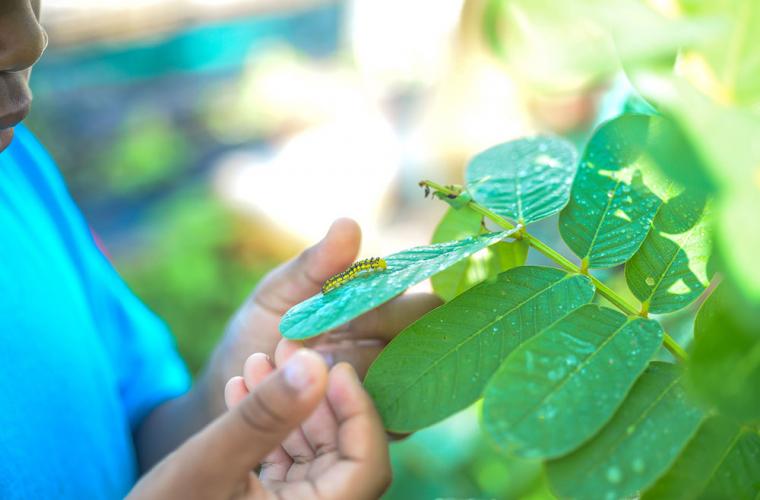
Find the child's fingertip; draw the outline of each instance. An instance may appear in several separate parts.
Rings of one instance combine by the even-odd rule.
[[[348,380],[355,383],[362,384],[357,373],[353,366],[347,362],[343,361],[334,365],[333,370],[337,370]]]
[[[248,393],[245,382],[242,376],[236,376],[229,379],[225,385],[224,390],[224,397],[227,408],[230,409],[237,405],[240,401],[246,397]]]
[[[243,367],[243,379],[248,391],[252,390],[265,378],[274,370],[274,365],[269,356],[264,353],[254,353],[247,358]]]
[[[303,342],[294,340],[282,339],[277,345],[275,350],[274,359],[276,366],[283,366],[296,352],[304,347]]]

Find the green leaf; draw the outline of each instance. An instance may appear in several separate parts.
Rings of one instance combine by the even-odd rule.
[[[485,427],[497,444],[507,452],[528,458],[554,458],[572,451],[596,433],[612,416],[660,346],[663,334],[662,329],[656,321],[634,317],[629,318],[614,310],[589,304],[577,309],[542,331],[516,349],[506,360],[491,379],[485,389],[483,416]]]
[[[696,190],[701,193],[714,193],[717,188],[714,178],[697,151],[683,130],[674,120],[661,116],[650,124],[650,129],[654,129],[655,133],[651,134],[648,143],[647,152],[651,157],[653,162],[668,178],[672,179],[689,190]]]
[[[434,231],[432,239],[432,244],[462,239],[470,236],[474,236],[479,234],[481,230],[483,216],[471,208],[466,206],[459,209],[449,208]]]
[[[760,300],[760,266],[756,265],[757,249],[760,245],[760,224],[756,224],[756,214],[760,213],[760,150],[757,139],[760,134],[760,115],[748,109],[725,106],[711,100],[684,81],[674,78],[650,76],[644,80],[644,91],[664,109],[673,116],[702,158],[705,174],[718,190],[718,198],[715,208],[715,231],[716,247],[723,256],[727,273],[754,300]],[[741,244],[736,243],[736,236],[741,234]]]
[[[690,191],[682,191],[679,195],[672,198],[662,205],[654,220],[652,229],[637,252],[626,265],[625,274],[628,285],[633,293],[644,305],[644,310],[654,313],[672,312],[687,306],[697,298],[706,288],[709,283],[707,264],[710,256],[711,242],[705,208],[705,198]]]
[[[581,275],[570,275],[555,268],[524,266],[503,272],[493,281],[482,283],[427,314],[408,327],[391,342],[371,366],[365,381],[365,386],[374,399],[388,429],[401,432],[413,431],[436,422],[474,402],[480,395],[483,387],[504,358],[522,342],[570,311],[590,301],[594,291],[589,279]]]
[[[570,201],[560,215],[560,232],[567,245],[591,268],[613,267],[626,261],[634,254],[648,233],[652,221],[661,202],[652,191],[655,187],[655,176],[649,157],[641,154],[646,151],[650,124],[656,117],[640,115],[624,115],[602,125],[593,136],[586,148],[573,184]]]
[[[508,242],[502,241],[495,244],[488,248],[491,255],[489,277],[494,277],[498,274],[505,271],[525,264],[527,257],[528,251],[530,247],[526,240],[522,239]]]
[[[692,354],[689,359],[687,374],[693,388],[704,400],[717,407],[726,415],[740,421],[760,420],[760,398],[757,391],[760,386],[760,339],[757,332],[757,322],[753,326],[736,316],[743,313],[734,307],[734,295],[729,287],[729,283],[722,283],[704,302],[697,315],[695,322],[695,336]]]
[[[499,215],[524,224],[537,221],[559,212],[567,203],[571,184],[576,168],[577,155],[572,144],[560,138],[548,136],[537,136],[512,141],[492,147],[474,157],[468,166],[465,176],[467,187],[474,200],[490,209]]]
[[[618,499],[634,495],[651,484],[667,470],[696,431],[703,417],[703,411],[689,401],[680,382],[681,375],[678,366],[653,361],[633,387],[627,398],[609,423],[595,436],[579,449],[561,458],[548,462],[547,471],[553,490],[561,497],[605,499]],[[574,432],[572,426],[565,431]]]
[[[280,331],[284,337],[292,339],[303,339],[312,337],[343,324],[391,299],[413,285],[437,273],[466,258],[482,249],[507,237],[515,231],[493,233],[440,244],[416,247],[396,253],[386,257],[387,270],[361,275],[327,294],[318,294],[291,308],[283,317],[280,324]]]
[[[448,301],[487,277],[487,269],[481,254],[487,250],[482,251],[457,263],[432,277],[431,282],[433,289],[443,300]],[[449,208],[434,232],[432,240],[433,244],[460,239],[479,234],[482,227],[482,215],[466,206],[459,209]]]
[[[667,499],[677,500],[725,498],[735,500],[754,500],[760,492],[760,437],[756,432],[741,428],[725,417],[715,416],[706,420],[670,470],[649,489],[642,498],[646,500]]]

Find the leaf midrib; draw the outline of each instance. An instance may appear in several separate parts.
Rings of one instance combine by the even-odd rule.
[[[591,253],[593,252],[595,244],[602,226],[608,214],[613,201],[617,196],[617,190],[620,185],[623,181],[617,180],[613,192],[613,196],[609,197],[606,205],[601,217],[595,230],[594,235],[590,243],[586,255],[583,257],[589,257],[589,260],[591,260]]]

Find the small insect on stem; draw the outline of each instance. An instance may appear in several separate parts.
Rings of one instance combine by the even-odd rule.
[[[387,269],[387,264],[385,260],[378,257],[358,261],[353,264],[346,270],[327,279],[322,286],[321,292],[325,294],[341,286],[349,281],[355,279],[361,272],[369,272],[383,270]]]
[[[427,185],[425,181],[421,181],[417,184],[421,187],[424,188],[424,197],[427,198],[431,193],[431,188]]]

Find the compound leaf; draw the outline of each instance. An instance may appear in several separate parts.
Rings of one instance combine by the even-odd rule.
[[[482,283],[427,314],[401,332],[385,349],[370,368],[364,384],[374,399],[388,429],[401,432],[413,431],[431,424],[469,405],[479,397],[486,382],[508,354],[521,343],[562,316],[591,300],[595,291],[588,278],[581,275],[571,275],[555,268],[524,266],[505,271],[494,280]]]
[[[511,453],[528,458],[548,458],[557,457],[572,451],[597,432],[612,416],[660,346],[663,334],[662,329],[656,321],[634,317],[630,318],[612,309],[589,304],[577,309],[548,327],[520,346],[508,357],[489,382],[484,393],[483,419],[486,429],[500,447]]]

